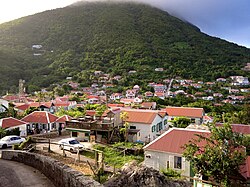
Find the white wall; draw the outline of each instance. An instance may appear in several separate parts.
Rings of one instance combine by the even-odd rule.
[[[146,137],[150,137],[150,141],[151,141],[157,138],[157,134],[160,133],[155,131],[153,133],[152,130],[152,126],[157,124],[158,123],[162,122],[162,118],[158,115],[157,114],[155,118],[152,123],[152,124],[139,123],[135,123],[129,122],[129,125],[132,126],[136,126],[136,129],[140,129],[140,130],[137,134],[137,140],[143,141],[144,142],[148,141],[148,138]],[[164,127],[164,124],[163,125]]]
[[[177,171],[181,171],[183,176],[190,176],[190,163],[183,158],[181,154],[170,153],[162,152],[151,151],[145,150],[144,154],[144,158],[145,158],[144,162],[147,167],[151,167],[157,170],[159,170],[167,168],[167,163],[169,160],[169,167]],[[174,166],[174,156],[182,157],[182,169],[175,169]],[[151,156],[150,157],[150,158],[147,157]]]

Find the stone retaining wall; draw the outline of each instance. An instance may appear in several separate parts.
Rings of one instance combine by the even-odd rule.
[[[48,178],[53,182],[56,187],[101,187],[103,186],[91,178],[83,175],[82,173],[52,158],[37,154],[33,153],[30,153],[22,151],[15,151],[11,150],[9,151],[2,151],[2,159],[20,162],[35,168],[40,171]]]
[[[40,138],[54,138],[59,137],[58,132],[56,131],[52,132],[51,132],[39,134],[29,135],[32,137],[37,138],[35,137]],[[65,130],[62,131],[62,136],[70,135],[70,132]]]

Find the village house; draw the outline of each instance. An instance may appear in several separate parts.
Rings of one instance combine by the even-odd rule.
[[[191,139],[197,138],[196,134],[207,136],[209,136],[210,132],[205,130],[191,129],[175,128],[171,128],[156,139],[144,147],[144,158],[145,158],[144,162],[146,166],[151,167],[159,171],[162,169],[170,168],[175,170],[181,172],[181,175],[191,177],[195,176],[191,169],[190,162],[186,161],[186,160],[182,155],[184,151],[183,146],[188,143]],[[201,142],[202,146],[205,142]]]
[[[205,114],[205,113],[203,108],[199,108],[183,107],[167,107],[164,109],[161,110],[165,112],[166,112],[168,116],[168,121],[174,120],[175,117],[185,117],[190,119],[192,124],[201,125],[203,121],[203,117]],[[170,122],[169,122],[170,124],[172,123]]]
[[[53,102],[32,102],[28,103],[29,105],[29,107],[37,108],[41,111],[46,111],[52,113],[56,112],[55,111],[55,107]]]
[[[141,108],[142,109],[146,109],[155,110],[156,108],[156,104],[157,106],[156,102],[145,102],[141,103],[140,109]]]
[[[155,68],[155,71],[157,72],[161,72],[165,69],[161,68]]]
[[[134,109],[124,109],[126,108],[122,109],[122,112],[126,112],[128,115],[128,119],[125,121],[129,123],[128,140],[131,142],[135,142],[140,141],[145,142],[149,142],[153,140],[161,134],[164,130],[168,129],[167,122],[166,123],[167,117],[168,116],[160,114],[159,111],[150,110]]]
[[[79,87],[79,83],[74,82],[70,81],[69,83],[68,81],[68,85],[73,89],[77,89]]]
[[[217,77],[216,82],[225,82],[228,81],[224,78],[218,78]]]
[[[164,92],[166,89],[166,85],[160,84],[155,84],[153,87],[155,92]]]
[[[249,82],[248,77],[238,76],[231,76],[230,79],[231,77],[232,81],[231,85],[238,86],[244,86],[249,85]]]
[[[94,75],[97,76],[99,76],[103,74],[103,72],[101,71],[94,71]]]
[[[165,93],[163,92],[156,92],[155,91],[154,96],[160,98],[161,99],[165,99]]]
[[[110,97],[111,100],[119,100],[124,96],[120,93],[112,93]]]
[[[56,125],[56,129],[59,129],[59,127],[63,129],[66,127],[66,121],[68,121],[72,120],[72,117],[71,117],[67,115],[64,115],[60,117],[55,121]]]
[[[35,111],[21,119],[21,121],[28,123],[27,128],[28,134],[37,133],[44,133],[50,131],[56,130],[56,125],[55,123],[58,118],[58,117],[46,111]]]
[[[152,92],[148,91],[144,93],[145,98],[150,98],[154,96],[154,94]]]
[[[99,96],[89,95],[91,96],[87,96],[87,103],[92,104],[99,104],[100,102]]]
[[[136,96],[136,90],[131,89],[133,90],[130,89],[126,91],[126,98],[130,99],[134,99]]]
[[[7,117],[9,118],[4,118],[0,119],[0,127],[7,130],[11,130],[17,128],[18,128],[20,132],[20,136],[27,136],[28,127],[28,123],[21,120],[16,119],[12,117]]]
[[[113,132],[117,132],[121,124],[120,114],[121,110],[118,108],[113,108],[103,113],[102,116],[97,116],[97,115],[96,111],[86,111],[86,116],[83,118],[75,119],[69,120],[71,121],[66,121],[66,130],[70,132],[71,136],[81,140],[97,142],[110,143],[115,133]]]

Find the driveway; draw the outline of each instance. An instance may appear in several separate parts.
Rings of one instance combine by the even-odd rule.
[[[18,162],[8,161],[0,159],[0,187],[54,187],[53,183],[47,178],[39,171],[31,167]]]

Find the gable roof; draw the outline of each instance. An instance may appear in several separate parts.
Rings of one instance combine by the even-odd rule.
[[[203,116],[204,111],[203,108],[199,108],[183,107],[168,107],[165,109],[162,110],[166,110],[167,114],[170,116],[174,116],[191,117],[195,117],[202,118]]]
[[[250,134],[250,125],[238,124],[231,124],[231,125],[233,132],[236,132],[244,134]],[[216,126],[223,126],[223,123],[217,123]]]
[[[22,117],[22,121],[28,122],[31,123],[39,123],[46,124],[55,122],[58,118],[58,117],[46,111],[36,111],[32,112],[32,113],[28,115],[23,118]]]
[[[64,115],[60,117],[54,122],[63,123],[67,122],[65,121],[69,121],[73,118],[67,115]]]
[[[31,102],[29,103],[30,107],[35,107],[36,108],[44,106],[44,107],[49,108],[53,106],[54,104],[51,102]]]
[[[193,129],[172,128],[171,128],[163,134],[144,147],[145,150],[149,150],[163,152],[173,153],[182,154],[184,150],[183,150],[182,146],[183,146],[193,139],[196,138],[195,134],[201,134],[205,136],[209,136],[210,134],[210,132],[209,131]],[[206,142],[200,142],[200,146],[205,145]]]
[[[4,129],[17,126],[26,124],[28,123],[14,118],[12,117],[7,117],[9,118],[4,118],[0,119],[0,127],[4,128]]]
[[[138,123],[140,123],[151,124],[155,118],[158,114],[158,111],[146,110],[130,110],[126,109],[128,110],[123,110],[123,112],[127,112],[128,113],[128,117],[127,122]]]
[[[16,105],[15,107],[16,109],[24,111],[28,109],[29,107],[30,109],[30,105],[28,104],[23,103],[25,104]]]

